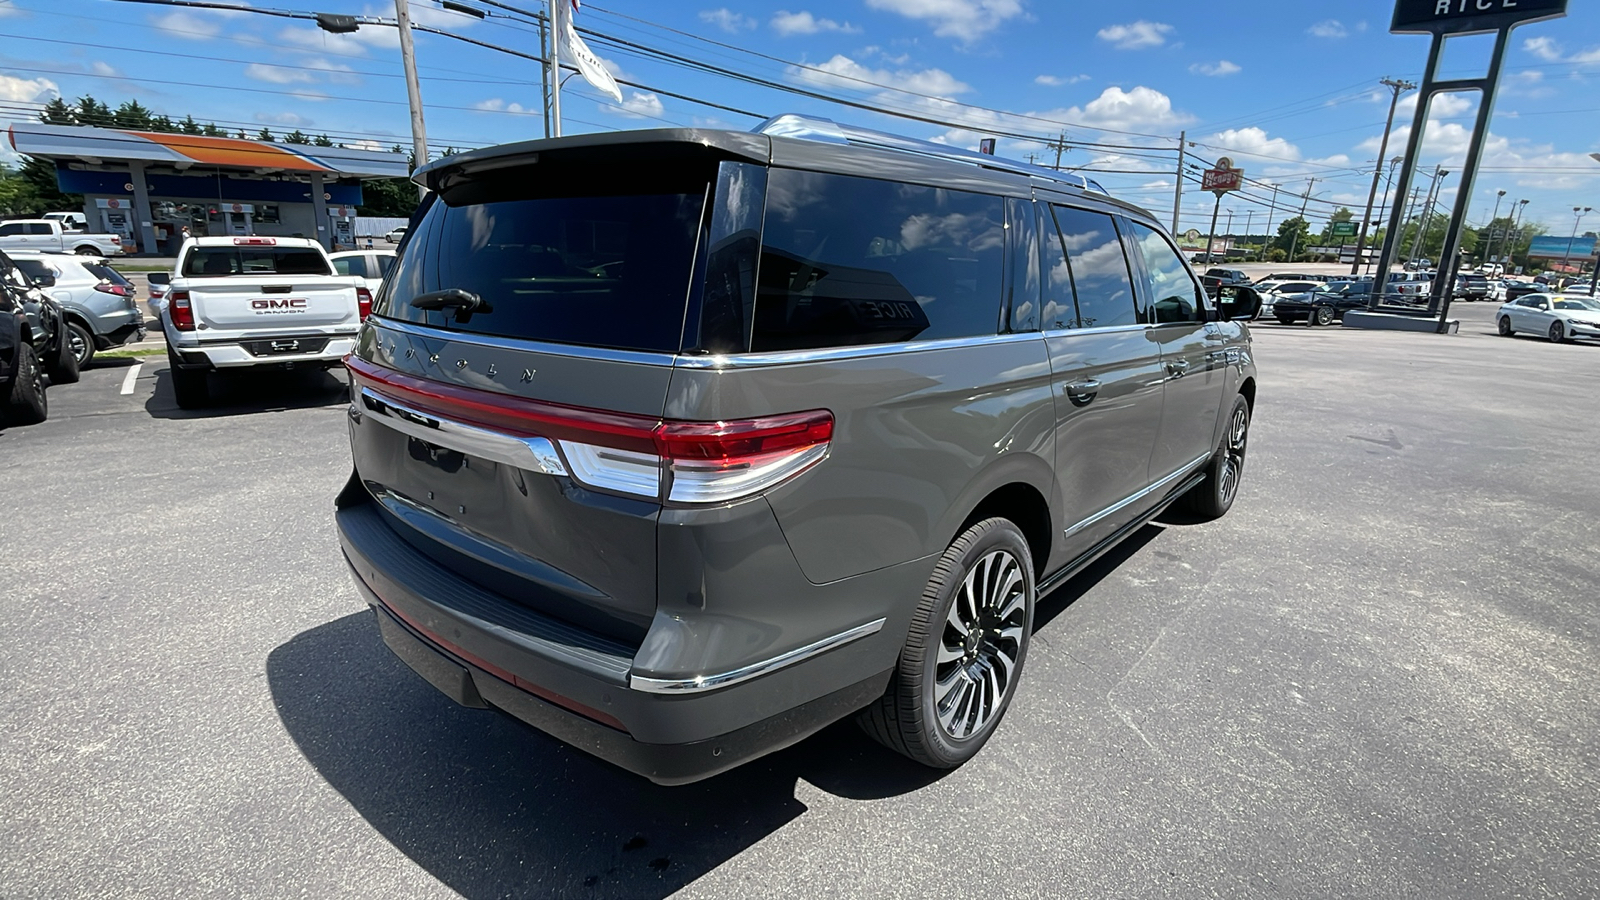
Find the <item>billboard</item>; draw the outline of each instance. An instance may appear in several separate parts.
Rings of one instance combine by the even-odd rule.
[[[1401,34],[1436,33],[1443,34],[1467,34],[1494,31],[1519,24],[1565,16],[1569,0],[1397,0],[1390,33]]]
[[[1527,256],[1534,258],[1555,259],[1573,258],[1583,259],[1594,256],[1597,240],[1594,236],[1580,236],[1575,238],[1547,236],[1533,237]]]

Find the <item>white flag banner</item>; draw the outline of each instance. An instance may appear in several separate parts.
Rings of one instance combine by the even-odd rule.
[[[566,39],[567,48],[573,60],[583,77],[595,88],[609,95],[619,104],[623,101],[623,94],[614,78],[599,58],[590,49],[577,33],[569,16],[563,22]]]

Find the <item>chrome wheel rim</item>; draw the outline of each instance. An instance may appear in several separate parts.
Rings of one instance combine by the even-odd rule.
[[[71,352],[80,364],[85,361],[87,344],[79,333],[74,329],[69,329],[68,336],[68,345]]]
[[[948,612],[937,651],[933,696],[939,727],[950,739],[963,740],[983,731],[997,717],[1017,675],[1029,611],[1028,583],[1018,558],[1005,549],[988,552],[967,571]]]
[[[1241,406],[1235,410],[1230,422],[1218,486],[1219,496],[1225,505],[1231,503],[1237,491],[1247,449],[1248,435],[1248,410]]]

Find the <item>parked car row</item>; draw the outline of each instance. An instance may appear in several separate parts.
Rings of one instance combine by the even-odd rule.
[[[77,383],[81,364],[77,350],[83,340],[93,342],[93,333],[84,326],[107,318],[96,314],[107,304],[75,296],[70,287],[56,293],[56,264],[63,272],[82,265],[82,257],[59,256],[45,260],[20,254],[16,259],[0,250],[0,425],[30,425],[44,421],[48,415],[48,386]],[[118,296],[116,303],[131,307],[132,296]]]

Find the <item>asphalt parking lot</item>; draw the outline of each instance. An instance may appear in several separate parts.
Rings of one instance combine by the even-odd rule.
[[[388,653],[346,576],[332,525],[332,499],[349,473],[341,381],[320,373],[240,379],[203,415],[176,409],[162,358],[105,361],[51,394],[48,423],[0,432],[5,629],[0,630],[0,897],[815,897],[1592,897],[1600,895],[1600,520],[1600,484],[1592,464],[1600,437],[1600,346],[1493,337],[1491,304],[1464,304],[1456,337],[1268,325],[1255,329],[1261,384],[1244,487],[1231,515],[1216,524],[1157,523],[1045,600],[1019,699],[986,751],[962,769],[941,774],[902,760],[843,724],[784,752],[700,785],[656,788],[495,714],[456,708]]]

